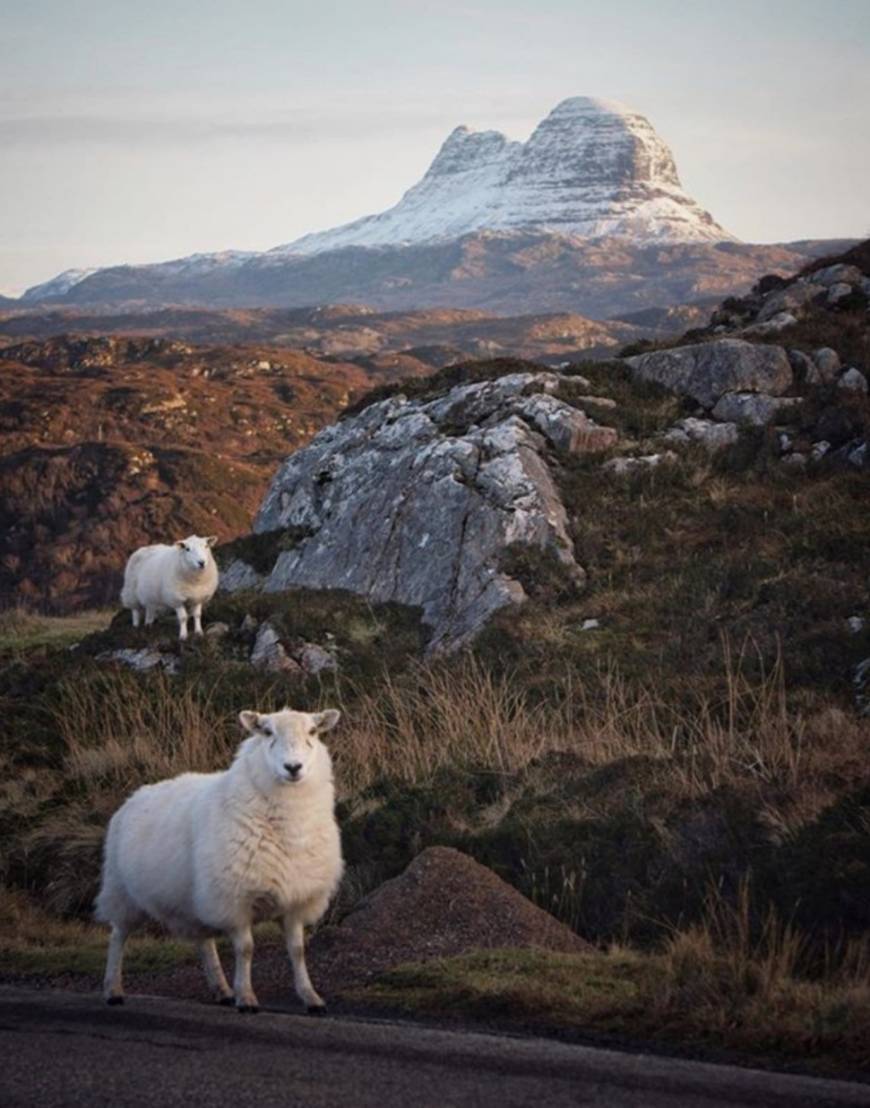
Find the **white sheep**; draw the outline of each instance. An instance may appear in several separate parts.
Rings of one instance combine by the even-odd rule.
[[[124,1003],[121,969],[124,944],[129,932],[148,916],[175,933],[198,940],[207,981],[221,1003],[234,1005],[242,1012],[255,1012],[259,1006],[251,985],[252,925],[260,920],[281,919],[298,995],[312,1013],[322,1012],[326,1006],[311,984],[304,957],[304,926],[320,919],[338,886],[343,870],[339,831],[334,814],[334,793],[331,757],[320,736],[334,727],[341,715],[336,709],[310,714],[285,709],[268,715],[244,710],[239,719],[248,733],[228,770],[209,774],[189,773],[137,789],[111,818],[106,838],[101,888],[96,903],[96,918],[112,926],[103,991],[108,1004]],[[234,989],[230,991],[213,938],[222,932],[231,937],[235,955]]]
[[[143,610],[146,626],[152,624],[159,609],[170,608],[175,611],[179,625],[179,637],[183,642],[188,636],[188,614],[193,616],[195,634],[202,635],[201,617],[203,604],[209,601],[217,589],[218,570],[210,548],[217,540],[216,536],[202,537],[194,535],[170,545],[158,544],[139,548],[127,559],[121,596],[121,605],[132,611],[133,626],[138,628]]]

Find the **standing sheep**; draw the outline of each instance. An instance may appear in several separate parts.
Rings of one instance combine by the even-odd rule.
[[[319,737],[336,725],[341,715],[336,709],[310,714],[285,709],[268,715],[243,710],[239,720],[248,733],[228,770],[209,774],[189,773],[138,789],[111,818],[105,843],[102,882],[96,905],[96,918],[112,926],[103,992],[110,1005],[124,1002],[121,969],[124,943],[129,932],[148,916],[174,933],[198,939],[207,981],[221,1003],[234,1003],[240,1012],[255,1012],[259,1006],[251,985],[252,923],[262,920],[281,918],[298,996],[313,1014],[322,1012],[326,1006],[311,984],[304,957],[304,925],[318,921],[336,890],[344,868],[335,816],[331,756]],[[221,932],[230,935],[235,953],[234,988],[228,988],[213,937]]]
[[[158,610],[169,607],[175,611],[179,624],[179,637],[183,642],[188,636],[188,604],[193,617],[195,634],[202,635],[201,617],[203,604],[210,600],[217,588],[218,570],[210,548],[217,540],[216,536],[202,537],[194,535],[170,545],[158,544],[139,548],[127,559],[121,596],[121,605],[131,610],[133,626],[138,628],[143,609],[146,627],[153,622]]]

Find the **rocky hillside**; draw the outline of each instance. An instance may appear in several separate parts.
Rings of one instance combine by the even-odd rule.
[[[601,480],[680,463],[681,456],[699,448],[717,454],[753,440],[779,469],[802,472],[821,464],[864,472],[870,469],[868,379],[868,278],[854,261],[832,262],[788,282],[766,277],[749,297],[717,311],[709,327],[669,347],[653,348],[618,362],[567,366],[562,373],[548,373],[530,364],[490,362],[448,368],[430,378],[374,393],[280,467],[254,521],[258,566],[240,557],[228,564],[225,589],[345,588],[377,602],[392,601],[419,607],[431,635],[429,650],[455,649],[478,633],[496,610],[528,599],[519,568],[529,559],[549,561],[568,587],[581,588],[587,575],[568,534],[569,507],[557,491],[566,459],[597,456]],[[674,398],[671,423],[641,435],[627,433],[624,404],[635,405],[632,390],[661,389]],[[838,334],[840,350],[817,344],[819,334]]]
[[[64,336],[12,345],[0,350],[0,605],[21,602],[68,610],[114,601],[119,572],[129,551],[144,542],[192,532],[216,533],[225,539],[246,531],[279,458],[304,443],[354,396],[392,375],[337,361],[325,362],[307,353],[263,347],[198,346],[163,339]],[[402,369],[415,371],[410,360]]]

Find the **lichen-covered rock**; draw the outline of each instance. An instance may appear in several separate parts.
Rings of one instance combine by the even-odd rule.
[[[837,263],[814,272],[811,276],[812,283],[829,288],[841,283],[854,284],[860,284],[863,277],[861,270],[856,266],[844,263]]]
[[[827,347],[813,351],[812,358],[822,384],[832,383],[836,379],[841,367],[840,358],[836,351]]]
[[[791,386],[793,379],[792,370],[784,348],[773,345],[757,345],[740,339],[723,339],[652,352],[625,359],[635,379],[657,383],[676,393],[690,397],[706,408],[712,408],[723,394],[733,392],[759,392],[779,396]]]
[[[868,394],[868,383],[867,379],[863,373],[855,367],[850,367],[840,377],[837,382],[837,387],[842,390],[858,392]]]
[[[736,423],[728,422],[721,422],[693,417],[688,417],[675,423],[663,436],[666,441],[676,443],[697,443],[711,450],[716,450],[735,444],[740,436]]]
[[[338,667],[335,657],[327,650],[315,643],[304,643],[297,653],[296,659],[306,673],[316,675],[325,672],[335,672]]]
[[[713,409],[712,414],[715,419],[743,426],[761,427],[777,419],[781,419],[802,403],[800,397],[777,397],[756,393],[735,393],[725,393],[718,401]]]
[[[758,322],[763,323],[775,317],[783,312],[788,312],[794,315],[800,315],[803,309],[820,295],[824,294],[825,290],[821,284],[815,281],[809,282],[799,280],[778,291],[774,292],[766,298],[757,315]]]
[[[552,552],[578,584],[585,580],[566,530],[566,515],[548,464],[548,447],[569,451],[598,450],[615,442],[616,432],[598,425],[584,413],[552,395],[561,378],[551,373],[519,373],[451,389],[431,401],[410,401],[403,395],[392,396],[321,432],[308,446],[288,458],[275,476],[253,526],[256,533],[292,527],[304,536],[294,547],[280,552],[263,586],[269,592],[295,587],[348,589],[376,601],[393,601],[420,607],[431,632],[430,650],[453,649],[476,633],[496,609],[525,599],[525,591],[501,567],[504,548],[519,543]]]

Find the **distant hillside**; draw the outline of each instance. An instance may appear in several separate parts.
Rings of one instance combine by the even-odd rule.
[[[22,601],[64,610],[114,601],[123,560],[135,546],[191,533],[217,533],[223,540],[246,530],[277,462],[335,416],[349,400],[392,374],[337,361],[326,362],[303,352],[261,347],[201,347],[160,339],[63,337],[14,345],[0,351],[0,606]],[[402,373],[429,368],[408,358],[402,365]]]
[[[622,239],[595,240],[541,231],[482,232],[430,243],[387,246],[346,246],[315,254],[269,254],[210,267],[196,260],[148,266],[118,266],[99,270],[70,286],[48,287],[27,301],[29,305],[113,305],[136,310],[144,306],[205,305],[214,307],[293,306],[362,302],[382,311],[428,308],[466,308],[507,315],[567,311],[601,319],[633,311],[743,293],[765,272],[794,273],[818,255],[838,249],[836,241],[813,241],[779,245],[752,245],[730,242],[641,245]]]
[[[267,343],[305,350],[320,357],[363,360],[368,369],[415,373],[414,361],[440,366],[464,357],[514,355],[542,361],[562,360],[581,354],[596,357],[644,335],[679,330],[679,323],[646,327],[620,321],[595,321],[573,312],[544,313],[502,317],[478,310],[434,309],[382,313],[364,305],[340,304],[323,307],[292,309],[237,309],[171,308],[121,312],[78,308],[37,309],[18,314],[0,315],[0,343],[23,337],[42,338],[70,331],[90,335],[134,334],[211,343]]]

